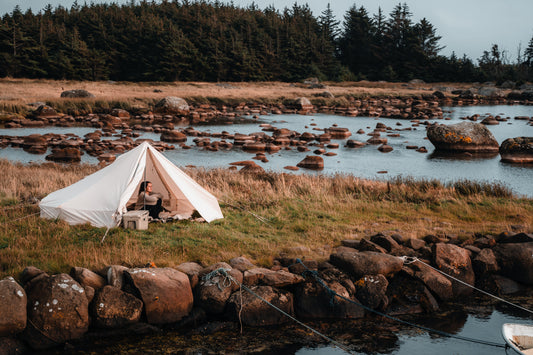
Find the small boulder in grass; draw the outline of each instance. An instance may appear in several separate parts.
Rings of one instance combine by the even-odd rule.
[[[169,96],[160,100],[155,106],[155,111],[161,113],[173,113],[184,114],[188,113],[190,109],[188,103],[184,99],[177,97]]]
[[[60,96],[63,98],[91,98],[95,97],[94,95],[86,90],[82,89],[73,89],[75,90],[71,90],[63,91]]]

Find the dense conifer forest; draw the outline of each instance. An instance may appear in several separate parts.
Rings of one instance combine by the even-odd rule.
[[[475,61],[465,56],[442,56],[437,29],[425,18],[415,23],[407,4],[401,2],[387,15],[380,9],[377,14],[369,14],[364,7],[352,6],[340,20],[335,17],[329,5],[316,18],[307,5],[295,5],[281,10],[271,7],[259,9],[255,4],[245,8],[217,1],[191,0],[133,1],[126,5],[106,4],[74,5],[70,8],[48,6],[37,13],[30,11],[22,12],[18,6],[0,19],[0,77],[15,77],[86,80],[156,81],[296,81],[309,77],[332,81],[367,80],[407,81],[416,78],[429,82],[444,81],[467,82],[488,80],[498,82],[509,80],[520,82],[533,80],[533,37],[514,63],[509,62],[507,53],[495,44]]]

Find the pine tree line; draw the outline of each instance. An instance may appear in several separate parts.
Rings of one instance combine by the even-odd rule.
[[[9,14],[5,14],[0,20],[0,76],[61,79],[140,81],[296,81],[309,77],[317,77],[323,80],[374,80],[405,81],[416,78],[428,81],[474,81],[533,80],[533,38],[515,63],[511,64],[497,45],[485,52],[477,65],[467,57],[457,58],[453,53],[449,58],[441,55],[440,39],[433,25],[425,18],[414,24],[407,4],[398,4],[387,17],[380,8],[377,14],[371,16],[364,7],[353,6],[345,13],[343,24],[334,17],[329,4],[319,17],[314,17],[308,5],[294,5],[281,11],[271,7],[261,10],[255,4],[245,8],[217,1],[164,0],[159,3],[133,0],[127,5],[108,4],[74,5],[70,8],[48,6],[37,14],[27,11],[23,14],[18,6]]]

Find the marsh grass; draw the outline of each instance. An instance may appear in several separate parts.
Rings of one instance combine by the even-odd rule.
[[[40,210],[33,202],[51,192],[71,184],[98,169],[94,165],[59,165],[50,163],[31,165],[16,164],[0,159],[0,167],[5,177],[0,187],[0,277],[11,275],[16,277],[27,265],[34,265],[48,272],[68,272],[71,266],[81,266],[97,270],[112,263],[138,267],[152,261],[158,266],[175,266],[186,261],[196,261],[205,265],[243,255],[260,265],[271,265],[274,258],[282,253],[294,257],[318,259],[327,259],[332,249],[344,239],[362,238],[380,232],[396,232],[408,238],[422,237],[428,234],[455,234],[465,239],[476,233],[501,233],[518,224],[530,231],[533,224],[533,200],[502,195],[497,189],[471,189],[469,195],[457,191],[456,187],[446,186],[435,180],[396,179],[389,181],[373,181],[360,179],[350,175],[318,176],[269,173],[252,175],[221,169],[208,170],[194,169],[184,170],[192,177],[218,197],[225,218],[208,224],[186,221],[164,224],[150,223],[148,231],[128,230],[116,228],[110,230],[104,243],[100,243],[106,229],[86,225],[70,226],[62,221],[41,219],[37,214]]]
[[[17,113],[25,113],[28,109],[27,104],[34,102],[45,102],[60,112],[68,114],[81,114],[92,113],[90,109],[97,106],[115,108],[115,106],[126,108],[146,107],[166,96],[177,96],[186,99],[189,103],[198,104],[236,105],[241,102],[263,104],[279,103],[285,99],[290,101],[303,96],[312,98],[317,94],[323,93],[324,89],[310,89],[303,85],[279,82],[248,82],[230,83],[229,88],[212,83],[198,82],[146,82],[148,83],[71,81],[61,80],[42,80],[1,78],[0,85],[0,112]],[[426,93],[434,84],[424,84],[407,87],[400,83],[349,82],[345,83],[327,82],[327,89],[337,98],[331,99],[314,99],[317,103],[332,105],[347,105],[350,98],[389,96],[410,96]],[[96,98],[80,99],[72,99],[60,98],[61,92],[72,89],[83,89],[92,93]]]

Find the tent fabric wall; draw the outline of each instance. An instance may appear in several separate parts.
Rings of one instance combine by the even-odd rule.
[[[143,143],[129,152],[118,157],[115,162],[74,184],[50,194],[40,201],[41,217],[54,219],[59,218],[73,225],[87,222],[96,227],[115,227],[121,222],[122,216],[126,212],[129,201],[136,201],[140,183],[145,180],[153,179],[154,191],[168,192],[168,197],[176,199],[178,204],[178,214],[190,215],[195,209],[208,222],[218,219],[223,217],[217,199],[171,162],[147,142]]]

